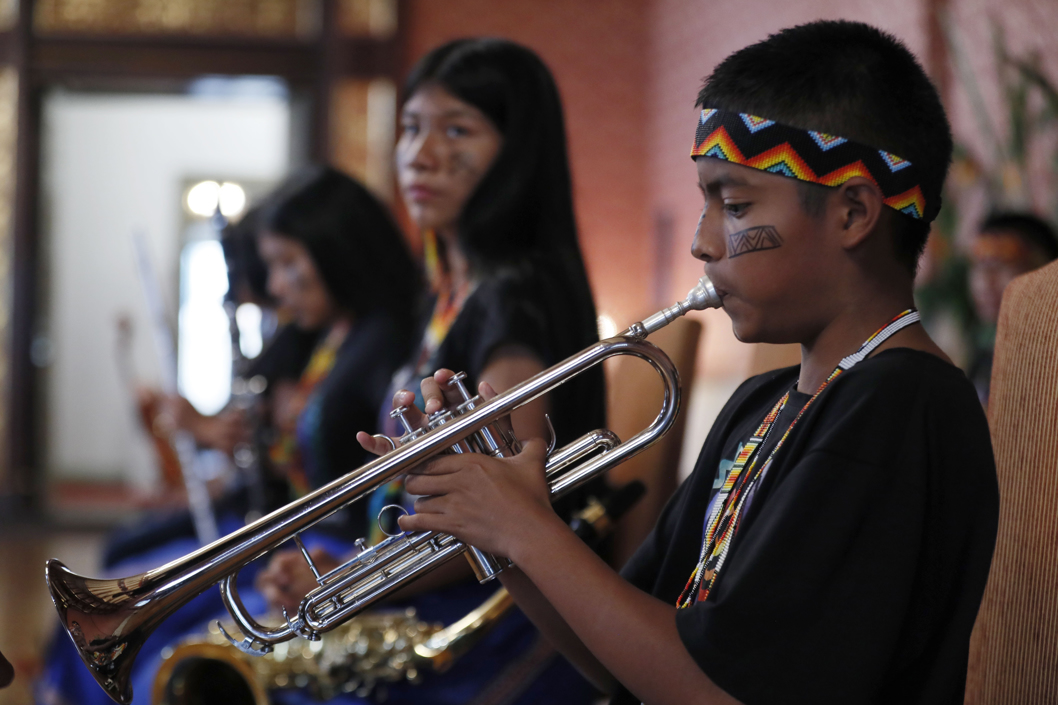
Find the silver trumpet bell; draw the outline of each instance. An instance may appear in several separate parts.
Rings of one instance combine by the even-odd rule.
[[[361,553],[334,571],[320,575],[301,545],[299,533],[435,455],[448,452],[492,452],[498,437],[516,450],[517,442],[495,424],[515,409],[546,394],[574,376],[615,355],[632,355],[650,362],[663,381],[664,397],[660,413],[648,427],[622,444],[608,429],[593,431],[549,455],[545,470],[553,499],[559,497],[649,447],[669,429],[678,414],[680,389],[677,371],[665,353],[643,338],[690,311],[719,307],[723,303],[707,276],[683,300],[637,323],[616,336],[593,345],[490,400],[468,396],[456,412],[431,420],[430,430],[412,430],[394,450],[237,531],[159,568],[121,579],[94,579],[77,575],[53,558],[46,563],[47,584],[61,621],[97,682],[116,703],[131,703],[130,673],[137,653],[158,624],[191,599],[219,581],[225,605],[245,637],[231,642],[248,653],[268,653],[273,645],[300,636],[314,640],[406,584],[460,554],[468,555],[480,580],[490,580],[507,562],[483,553],[448,535],[430,532],[396,534]],[[298,544],[316,575],[319,587],[306,595],[297,612],[277,628],[260,625],[245,611],[235,586],[239,569],[291,539]]]

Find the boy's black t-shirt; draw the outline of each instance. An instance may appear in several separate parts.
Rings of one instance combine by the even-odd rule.
[[[988,574],[998,520],[998,489],[988,427],[974,389],[960,370],[927,353],[898,348],[881,352],[840,376],[805,412],[755,493],[717,583],[706,601],[676,613],[678,633],[694,660],[717,685],[745,704],[840,703],[962,704],[970,635]],[[669,502],[652,533],[622,571],[625,579],[673,606],[698,560],[706,509],[738,451],[778,399],[797,384],[798,368],[785,368],[750,379],[735,392],[712,427],[694,471]],[[767,446],[772,446],[808,396],[798,395],[779,419]],[[640,701],[624,690],[613,699],[614,705]]]

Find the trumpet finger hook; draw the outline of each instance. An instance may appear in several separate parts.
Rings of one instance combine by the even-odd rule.
[[[381,440],[387,442],[390,446],[390,452],[397,450],[397,444],[394,439],[384,434],[376,434],[371,437],[377,440]]]
[[[388,531],[382,521],[384,513],[388,510],[393,509],[403,513],[397,517],[409,515],[409,511],[403,506],[396,504],[390,504],[382,507],[377,517],[377,523],[381,532],[388,537],[394,537],[403,534],[404,532],[398,530],[395,534]]]
[[[557,436],[552,422],[550,418],[549,414],[545,414],[545,420],[549,433],[550,438],[548,448],[545,457],[550,457],[557,445]]]

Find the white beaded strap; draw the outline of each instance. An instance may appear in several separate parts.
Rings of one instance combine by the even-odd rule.
[[[880,345],[898,331],[912,324],[919,322],[921,316],[917,310],[912,310],[908,313],[896,319],[862,346],[858,351],[842,359],[839,366],[842,370],[846,371],[867,357]]]

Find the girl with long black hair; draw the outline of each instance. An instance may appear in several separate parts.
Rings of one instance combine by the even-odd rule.
[[[540,59],[526,48],[501,39],[465,39],[441,46],[422,59],[407,78],[396,161],[401,194],[408,212],[424,237],[424,254],[432,292],[418,347],[390,386],[397,402],[410,407],[422,379],[441,367],[466,372],[470,389],[483,382],[502,392],[598,340],[595,309],[577,239],[561,103],[552,76]],[[419,685],[399,684],[388,687],[388,703],[550,703],[571,705],[592,702],[593,690],[546,643],[520,612],[509,615],[444,674],[427,674]],[[513,414],[514,431],[521,438],[546,437],[542,411],[550,414],[560,445],[605,424],[604,385],[600,367]],[[398,596],[399,606],[414,606],[422,620],[450,624],[478,606],[496,589],[496,584],[478,585],[463,561],[453,561],[421,582],[418,594]],[[291,609],[314,583],[302,560],[291,554],[287,565],[274,564],[261,587],[274,603]],[[370,497],[368,515],[401,498],[401,487],[395,483]],[[388,399],[381,408],[380,423],[390,436],[399,436]],[[390,446],[361,432],[358,436],[364,447],[380,455]],[[348,695],[339,702],[362,702]],[[328,557],[316,556],[329,568]]]
[[[300,495],[358,467],[366,460],[364,450],[355,443],[350,430],[367,423],[372,428],[379,399],[384,397],[389,376],[410,347],[420,292],[420,274],[387,210],[358,182],[330,167],[316,167],[299,174],[282,187],[263,212],[257,247],[267,266],[269,291],[292,316],[294,324],[302,330],[319,330],[322,336],[290,398],[282,403],[284,419],[276,419],[281,438],[272,448],[271,461],[287,479],[293,495]]]

